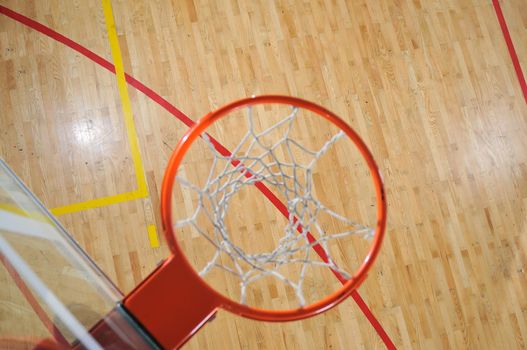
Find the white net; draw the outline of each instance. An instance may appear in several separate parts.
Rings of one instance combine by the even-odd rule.
[[[182,188],[193,193],[195,199],[189,216],[176,222],[176,231],[191,227],[214,248],[211,256],[198,273],[204,277],[215,269],[222,270],[239,280],[239,295],[241,303],[247,303],[247,287],[270,276],[293,290],[299,306],[305,306],[304,286],[308,268],[328,268],[341,280],[349,279],[352,271],[347,271],[336,263],[328,246],[330,242],[353,235],[370,238],[375,230],[331,209],[317,198],[314,173],[318,160],[343,139],[349,141],[344,131],[338,131],[328,136],[317,149],[310,149],[290,135],[301,113],[297,107],[291,107],[285,117],[274,118],[278,121],[263,130],[258,130],[253,113],[253,107],[248,107],[245,114],[247,129],[230,153],[219,152],[215,143],[206,133],[201,135],[212,155],[209,174],[199,184],[184,177],[183,172],[178,173],[177,180]],[[226,221],[234,196],[248,186],[258,188],[287,218],[272,248],[255,252],[246,249],[233,238],[233,233]],[[326,226],[329,217],[333,223],[330,232]]]

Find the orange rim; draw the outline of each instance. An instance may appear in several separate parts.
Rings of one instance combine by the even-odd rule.
[[[344,300],[363,282],[379,253],[385,233],[387,210],[383,182],[376,163],[371,153],[365,144],[355,131],[345,122],[333,113],[318,105],[308,101],[290,96],[270,95],[263,95],[235,101],[207,114],[185,133],[176,147],[168,163],[161,190],[161,214],[165,237],[172,254],[181,256],[182,268],[197,276],[203,288],[211,293],[218,306],[236,314],[253,319],[268,321],[284,321],[300,319],[316,315],[333,307]],[[374,237],[369,251],[362,263],[353,276],[339,289],[321,300],[301,308],[285,310],[270,310],[251,307],[236,302],[222,295],[207,284],[196,272],[177,243],[173,227],[172,214],[172,194],[174,182],[178,169],[186,153],[192,144],[210,125],[230,112],[240,108],[260,104],[285,104],[308,110],[324,118],[344,131],[360,151],[370,170],[376,192],[377,214],[377,222]]]

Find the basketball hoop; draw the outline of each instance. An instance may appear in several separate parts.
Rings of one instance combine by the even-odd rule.
[[[386,225],[386,204],[382,180],[375,162],[366,145],[352,128],[335,114],[316,104],[294,97],[268,95],[248,98],[233,102],[204,116],[182,137],[168,163],[161,191],[161,214],[166,241],[173,255],[131,294],[125,301],[125,305],[165,347],[181,346],[219,307],[241,316],[264,321],[286,321],[302,319],[325,311],[346,299],[364,280],[379,253]],[[315,177],[317,162],[346,138],[355,147],[369,171],[375,194],[376,217],[373,226],[363,225],[329,207],[318,198]],[[285,218],[282,231],[278,233],[273,247],[263,252],[248,251],[237,242],[229,225],[229,209],[236,194],[248,188],[255,188],[274,205]],[[275,278],[275,283],[290,292],[297,300],[298,307],[282,309],[263,308],[248,301],[248,290],[257,282]],[[346,239],[352,235],[366,238],[371,243],[361,263],[352,272],[338,265],[331,252],[333,242]],[[202,140],[213,156],[209,163],[211,169],[206,179],[200,184],[180,176],[183,160],[196,140]],[[231,114],[244,112],[247,129],[230,152],[206,131],[215,123]],[[336,131],[315,148],[306,146],[294,136],[292,130],[308,123],[302,116],[304,112],[321,117],[325,123],[329,122]],[[340,288],[314,301],[304,296],[306,273],[321,268],[328,268],[342,284]],[[185,257],[186,253],[176,238],[177,232],[186,230],[209,244],[212,253],[205,265],[198,268]],[[219,292],[203,279],[212,270],[217,270],[239,281],[238,301]],[[193,199],[186,217],[176,220],[173,207],[174,191],[188,191]],[[275,109],[287,111],[262,131],[257,130],[261,123],[255,118]],[[339,229],[332,233],[320,223],[319,216]],[[152,300],[164,300],[159,311],[152,311]],[[158,315],[162,312],[184,314],[186,319]],[[272,142],[265,141],[272,135]],[[176,320],[177,324],[166,324]]]

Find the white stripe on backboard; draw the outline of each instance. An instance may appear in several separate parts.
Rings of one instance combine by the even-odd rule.
[[[39,221],[26,217],[7,211],[0,209],[0,230],[4,230],[10,232],[22,234],[33,237],[43,238],[48,240],[57,238],[57,229],[53,226],[47,223]]]

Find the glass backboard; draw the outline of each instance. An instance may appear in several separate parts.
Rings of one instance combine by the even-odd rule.
[[[148,349],[158,347],[133,320],[120,305],[122,294],[78,245],[59,223],[19,179],[1,158],[0,160],[0,349],[56,349],[72,348],[100,349],[118,345],[118,348]]]

